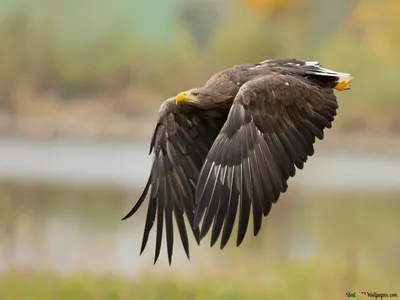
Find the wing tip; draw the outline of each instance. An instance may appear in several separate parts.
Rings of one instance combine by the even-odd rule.
[[[261,229],[261,223],[260,226],[254,226],[253,230],[253,234],[255,238],[259,233]]]
[[[135,207],[131,209],[121,220],[122,221],[126,220],[132,216],[137,210],[138,209],[134,209]]]
[[[143,237],[142,244],[140,250],[140,255],[139,253],[140,257],[143,253],[146,247],[147,241],[148,240]]]
[[[237,237],[236,246],[239,247],[241,245],[244,239],[244,235],[243,237],[238,237],[240,236]]]
[[[124,216],[121,220],[122,221],[123,221],[129,218],[131,215],[129,215],[129,212],[128,214]]]
[[[217,241],[218,240],[212,237],[210,241],[210,248],[212,248],[215,244]]]
[[[220,250],[223,250],[225,248],[229,241],[231,236],[232,231],[230,230],[226,230],[225,228],[225,224],[224,227],[222,234],[220,245]]]
[[[150,175],[148,179],[144,189],[141,195],[138,200],[134,206],[121,220],[122,221],[123,221],[129,218],[134,214],[136,213],[143,203],[146,198],[147,195],[151,184],[151,180],[152,176]]]
[[[201,235],[201,233],[199,228],[194,228],[193,231],[193,235],[194,233],[195,240],[198,246],[200,246],[201,238],[202,240]]]

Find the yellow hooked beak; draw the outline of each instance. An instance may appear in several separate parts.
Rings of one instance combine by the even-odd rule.
[[[197,97],[191,93],[187,91],[179,93],[176,97],[176,104],[178,104],[180,102],[197,102]]]

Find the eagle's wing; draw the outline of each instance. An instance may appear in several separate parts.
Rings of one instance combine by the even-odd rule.
[[[313,155],[315,138],[323,139],[323,129],[331,127],[338,105],[332,88],[323,88],[298,76],[274,74],[259,77],[248,82],[241,87],[232,105],[227,120],[208,153],[197,184],[196,197],[197,210],[193,227],[197,229],[202,219],[201,238],[207,233],[213,222],[211,246],[217,241],[222,229],[221,250],[226,244],[232,231],[240,199],[237,245],[241,244],[246,232],[250,215],[250,207],[252,206],[254,222],[254,235],[257,235],[261,225],[262,215],[268,215],[272,204],[276,202],[280,194],[286,191],[288,178],[295,175],[295,166],[301,170],[308,157]]]
[[[149,234],[157,218],[157,224],[156,243],[154,263],[156,263],[160,253],[164,222],[165,217],[166,237],[169,263],[171,263],[173,248],[173,212],[175,218],[186,255],[189,257],[189,244],[183,215],[186,214],[191,226],[193,224],[195,205],[194,193],[200,170],[207,154],[212,144],[225,122],[229,111],[225,109],[202,110],[193,106],[183,103],[175,104],[175,96],[163,102],[160,108],[156,127],[153,134],[149,153],[153,153],[153,162],[150,175],[143,192],[135,206],[124,218],[128,218],[134,214],[142,204],[150,190],[149,202],[141,249],[141,254],[146,246]],[[199,241],[199,230],[192,230],[198,243]]]

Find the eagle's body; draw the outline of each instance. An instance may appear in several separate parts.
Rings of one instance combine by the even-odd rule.
[[[156,262],[159,256],[165,219],[167,247],[170,263],[173,250],[173,218],[174,214],[184,248],[189,258],[189,246],[183,215],[186,214],[197,242],[212,228],[211,245],[213,245],[221,234],[221,249],[225,246],[231,235],[237,212],[239,209],[237,245],[242,242],[247,230],[251,206],[253,212],[254,236],[259,232],[263,215],[268,216],[272,205],[287,188],[287,180],[295,175],[296,167],[301,170],[308,157],[313,155],[315,138],[323,139],[324,128],[330,128],[335,116],[338,105],[332,88],[343,90],[350,89],[351,75],[322,68],[318,63],[291,59],[265,61],[258,64],[241,64],[217,73],[210,78],[203,87],[190,90],[168,99],[161,105],[150,149],[154,154],[152,170],[143,193],[135,206],[125,218],[130,217],[141,205],[150,190],[149,204],[141,252],[145,248],[150,230],[157,218]]]

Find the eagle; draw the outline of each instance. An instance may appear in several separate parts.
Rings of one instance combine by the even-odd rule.
[[[203,86],[184,91],[166,100],[161,104],[150,146],[149,154],[153,153],[153,162],[148,180],[136,204],[122,220],[131,217],[141,206],[149,194],[148,206],[140,254],[144,251],[152,228],[156,220],[156,239],[154,264],[158,261],[165,227],[168,261],[172,262],[174,237],[174,218],[186,256],[189,260],[189,242],[187,229],[185,225],[185,215],[197,244],[211,230],[211,248],[220,237],[220,248],[223,249],[231,237],[236,217],[238,221],[236,245],[240,245],[245,237],[251,216],[253,220],[253,236],[259,233],[263,218],[269,214],[272,206],[287,189],[289,178],[295,176],[296,169],[302,169],[308,157],[313,155],[315,139],[324,139],[324,130],[331,127],[339,107],[333,90],[343,91],[351,88],[352,75],[323,68],[318,62],[293,59],[265,60],[255,64],[240,64],[216,73]]]

